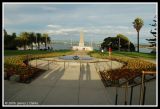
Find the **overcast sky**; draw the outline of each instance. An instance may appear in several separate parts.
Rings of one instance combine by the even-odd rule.
[[[153,28],[148,24],[153,23],[152,21],[156,13],[156,4],[139,4],[141,3],[135,4],[132,3],[128,4],[91,4],[7,4],[7,3],[2,6],[4,6],[4,27],[8,33],[16,32],[18,34],[25,31],[30,32],[38,32],[42,33],[47,32],[52,40],[79,40],[79,32],[82,31],[84,32],[84,39],[87,41],[103,41],[104,38],[109,37],[113,37],[119,34],[123,34],[127,36],[132,42],[137,42],[137,35],[136,31],[133,27],[132,23],[136,17],[142,18],[144,22],[144,26],[142,28],[140,32],[140,43],[147,43],[146,38],[153,38],[149,31]]]

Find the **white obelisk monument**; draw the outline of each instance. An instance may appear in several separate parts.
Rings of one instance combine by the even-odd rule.
[[[80,50],[89,51],[93,51],[93,47],[85,46],[84,43],[84,36],[82,31],[81,30],[80,35],[79,46],[74,46],[73,45],[72,50]]]
[[[79,45],[80,47],[84,47],[84,43],[83,32],[81,30],[80,34],[80,38]]]

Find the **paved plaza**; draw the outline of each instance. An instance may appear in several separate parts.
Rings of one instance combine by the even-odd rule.
[[[29,84],[19,83],[12,81],[5,80],[4,83],[4,101],[6,104],[11,103],[30,105],[30,104],[45,105],[115,105],[115,98],[116,92],[115,87],[109,87],[105,88],[101,80],[100,76],[98,72],[99,70],[103,70],[119,68],[123,65],[122,64],[115,61],[103,60],[98,60],[101,61],[105,61],[107,62],[91,63],[74,61],[70,62],[61,62],[49,61],[49,68],[48,65],[48,61],[46,60],[54,60],[57,58],[44,58],[46,59],[37,60],[33,60],[29,63],[33,66],[36,66],[36,62],[38,68],[46,69],[47,71],[34,80],[30,83]],[[123,88],[119,88],[119,96],[118,100],[119,104],[124,104],[124,90]],[[155,104],[155,97],[151,96],[149,101],[145,101],[150,103]],[[135,92],[133,98],[133,103],[138,104],[136,94]],[[154,95],[155,90],[155,86],[153,85],[154,88],[151,88],[150,90]],[[127,98],[128,102],[130,100],[129,95]],[[128,95],[130,94],[130,90],[129,89]],[[154,82],[150,84],[155,84],[155,80]],[[137,90],[139,90],[138,87]]]

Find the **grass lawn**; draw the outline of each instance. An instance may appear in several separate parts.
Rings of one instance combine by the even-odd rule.
[[[143,53],[139,52],[141,53],[135,52],[123,52],[115,51],[114,50],[113,55],[118,56],[126,56],[134,58],[141,58],[152,59],[156,59],[156,54],[147,53]]]
[[[127,57],[136,58],[151,59],[156,59],[156,54],[147,53],[143,53],[131,52],[125,52],[119,51],[121,52],[117,51],[113,51],[112,54],[112,56],[114,56]],[[108,52],[104,52],[103,55],[101,52],[97,51],[92,51],[94,52],[89,52],[89,55],[94,56],[92,57],[103,58],[108,57]]]
[[[4,56],[10,56],[21,55],[34,54],[44,54],[58,52],[62,52],[63,53],[71,51],[69,50],[63,50],[55,51],[51,51],[37,50],[4,50]]]

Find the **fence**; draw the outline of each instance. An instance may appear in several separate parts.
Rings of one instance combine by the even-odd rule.
[[[115,103],[116,106],[118,103],[118,89],[120,88],[124,88],[125,95],[124,104],[125,105],[132,105],[133,93],[135,92],[133,92],[136,88],[136,92],[138,95],[137,91],[138,93],[138,86],[140,86],[139,89],[139,97],[137,97],[138,104],[136,105],[144,105],[145,103],[146,97],[145,99],[146,95],[146,90],[150,88],[154,88],[154,83],[152,84],[150,83],[147,88],[145,83],[156,79],[156,75],[155,77],[156,72],[144,71],[142,71],[142,74],[137,76],[122,83],[117,86],[116,87]],[[133,80],[139,76],[141,76],[141,82],[139,83],[129,85],[129,83],[132,79]],[[130,98],[129,96],[130,100],[128,102],[127,98],[128,94],[128,90],[130,87]],[[151,94],[151,93],[155,93],[154,92],[150,92],[147,94],[150,94],[150,95],[147,95],[151,97]],[[149,75],[150,75],[150,78],[147,79],[146,76]],[[153,96],[155,97],[157,96]],[[157,98],[153,98],[155,99]]]

